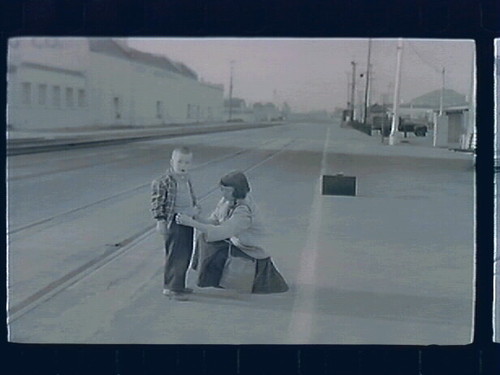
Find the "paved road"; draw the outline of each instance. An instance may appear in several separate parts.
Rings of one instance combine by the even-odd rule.
[[[9,157],[9,236],[10,306],[18,308],[10,325],[10,339],[18,342],[262,344],[266,343],[369,344],[467,344],[471,337],[473,297],[474,221],[473,164],[469,155],[428,147],[429,139],[409,138],[409,143],[392,146],[380,144],[380,140],[334,124],[295,124],[282,127],[142,142],[123,146]],[[288,293],[268,296],[239,295],[225,290],[197,289],[190,302],[172,302],[161,295],[162,248],[149,215],[149,182],[162,171],[174,144],[189,144],[195,151],[194,185],[207,211],[218,199],[215,187],[221,174],[233,169],[247,169],[255,197],[264,213],[271,233],[266,243],[277,265],[292,286]],[[341,172],[358,177],[357,197],[325,197],[320,194],[320,175]],[[90,263],[98,257],[102,258],[74,277],[68,277],[77,267]],[[187,282],[194,284],[194,271]]]

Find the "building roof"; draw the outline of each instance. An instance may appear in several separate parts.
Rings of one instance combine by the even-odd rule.
[[[50,71],[71,75],[83,77],[84,75],[81,71],[75,70],[56,67],[50,66],[43,64],[33,63],[29,62],[25,62],[21,64],[22,65],[20,66],[33,68],[41,70]],[[13,66],[16,70],[18,68],[14,66]]]
[[[413,99],[409,102],[401,105],[403,107],[423,108],[434,109],[438,109],[440,106],[441,90],[439,89],[428,93]],[[466,96],[459,93],[454,90],[450,89],[445,89],[443,92],[443,107],[449,107],[462,106],[467,105]]]
[[[469,111],[470,109],[468,105],[464,105],[462,106],[456,106],[446,107],[444,108],[444,112],[449,114],[452,113],[461,113]],[[436,113],[439,110],[435,110]]]
[[[182,75],[189,78],[197,80],[198,78],[195,72],[184,64],[180,62],[174,61],[164,56],[157,55],[144,52],[131,48],[123,42],[115,39],[107,38],[89,38],[89,45],[90,51],[135,61]]]

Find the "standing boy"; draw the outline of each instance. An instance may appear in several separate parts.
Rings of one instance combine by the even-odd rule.
[[[165,246],[164,285],[163,294],[178,300],[187,300],[187,294],[191,293],[192,289],[186,288],[185,280],[192,254],[193,242],[193,228],[175,223],[175,215],[182,213],[194,218],[199,212],[188,171],[191,165],[193,155],[188,147],[179,147],[173,150],[170,162],[170,167],[164,175],[152,182],[152,210],[153,216],[157,221],[157,229],[163,237]]]

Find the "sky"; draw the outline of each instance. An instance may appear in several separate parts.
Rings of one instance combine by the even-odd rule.
[[[281,106],[285,101],[296,111],[332,110],[337,107],[346,107],[349,93],[351,89],[352,61],[356,62],[356,90],[362,96],[367,82],[359,75],[366,72],[369,39],[255,39],[233,38],[130,38],[126,40],[130,47],[143,51],[166,56],[174,60],[182,62],[195,71],[201,80],[224,85],[226,98],[233,64],[233,97],[243,98],[250,104],[257,102],[272,102]],[[474,42],[469,40],[417,40],[403,39],[400,89],[401,101],[405,102],[431,91],[441,89],[443,81],[442,69],[444,68],[444,87],[469,96],[473,71]],[[382,94],[388,94],[391,101],[393,96],[397,62],[397,39],[372,39],[370,62],[372,66],[371,103],[382,103]]]

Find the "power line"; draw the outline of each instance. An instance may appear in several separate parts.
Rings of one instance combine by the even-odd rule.
[[[431,63],[418,52],[412,42],[408,42],[408,44],[411,48],[412,50],[422,62],[433,69],[436,73],[441,74],[442,70],[442,68],[441,67],[437,67],[432,63]]]

